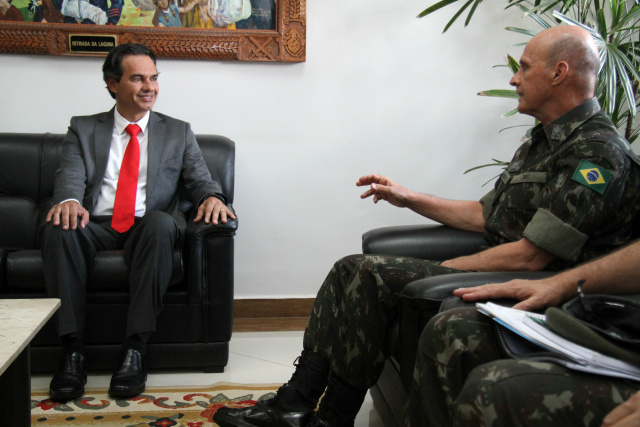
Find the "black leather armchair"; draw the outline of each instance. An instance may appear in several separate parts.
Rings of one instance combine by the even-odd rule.
[[[439,276],[418,280],[407,285],[403,290],[399,299],[399,313],[390,323],[387,332],[385,347],[389,357],[378,383],[370,390],[374,404],[386,427],[406,425],[409,405],[409,395],[419,337],[426,324],[441,308],[443,301],[459,307],[460,302],[451,300],[453,290],[462,287],[468,287],[497,282],[503,282],[516,278],[541,278],[554,274],[550,272],[492,272],[488,273],[471,272]],[[487,246],[482,234],[458,230],[440,225],[419,225],[378,228],[367,232],[362,237],[363,254],[382,254],[404,256],[440,261],[477,252]]]
[[[222,372],[228,361],[228,346],[232,329],[234,238],[238,222],[234,220],[217,226],[189,221],[183,246],[174,252],[174,268],[172,280],[164,299],[164,308],[158,319],[157,330],[149,342],[147,363],[150,368],[174,368],[197,367],[209,372]],[[41,233],[40,226],[52,204],[53,180],[58,163],[64,134],[22,134],[0,133],[0,298],[37,298],[46,297],[40,248]],[[85,334],[88,369],[113,369],[124,335],[129,296],[128,289],[128,270],[121,251],[104,251],[97,255],[89,277]],[[235,143],[224,136],[196,135],[197,139],[208,167],[218,179],[229,200],[229,206],[233,204]],[[54,371],[57,367],[60,351],[57,334],[50,321],[31,343],[31,366],[34,371]],[[182,196],[179,210],[191,219],[196,215],[192,204]]]

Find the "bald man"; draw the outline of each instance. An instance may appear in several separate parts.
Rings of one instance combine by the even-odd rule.
[[[478,201],[453,201],[411,191],[382,176],[366,175],[356,185],[369,187],[361,198],[373,197],[374,203],[383,200],[397,207],[406,207],[425,217],[458,229],[484,232],[489,249],[473,255],[438,262],[380,255],[356,255],[343,258],[336,263],[320,289],[304,336],[303,351],[291,380],[279,389],[276,397],[248,408],[238,409],[221,408],[213,418],[221,426],[352,426],[368,389],[376,383],[386,358],[384,347],[386,326],[396,309],[397,295],[406,284],[425,277],[470,271],[561,270],[609,251],[627,242],[631,234],[632,220],[639,210],[640,167],[637,159],[594,98],[599,59],[597,48],[587,32],[574,27],[560,27],[541,32],[527,45],[521,60],[521,67],[511,81],[519,95],[519,112],[536,117],[541,123],[532,130],[532,137],[521,146],[491,192]],[[324,392],[318,413],[313,410]]]

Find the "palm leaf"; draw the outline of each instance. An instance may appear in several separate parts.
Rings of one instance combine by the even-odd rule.
[[[464,174],[465,174],[472,171],[487,167],[496,166],[504,166],[508,165],[508,162],[498,160],[494,158],[492,158],[493,163],[490,163],[482,165],[476,166],[465,171]]]
[[[527,16],[534,20],[536,22],[541,26],[546,29],[551,27],[552,26],[548,23],[541,17],[535,13],[530,13],[528,9],[520,4],[519,2],[517,5],[524,13],[525,11],[525,16]]]
[[[513,109],[502,115],[501,118],[507,118],[513,116],[518,113],[518,111],[517,107]]]
[[[625,71],[628,61],[627,57],[616,49],[612,47],[610,50],[615,68],[620,71],[617,73],[619,77],[619,83],[623,90],[631,111],[634,116],[636,115],[637,111],[635,103],[635,91],[629,75]],[[628,70],[638,75],[638,71],[632,68]]]
[[[465,27],[468,26],[469,23],[476,10],[478,5],[483,1],[481,0],[475,0],[473,5],[465,21]]]
[[[508,66],[514,74],[518,72],[520,67],[520,65],[518,61],[513,57],[511,55],[507,55],[507,64]]]
[[[474,0],[468,0],[458,11],[446,25],[443,31],[444,34],[455,22],[464,11],[465,10],[469,7]]]
[[[442,0],[421,12],[421,13],[416,17],[421,18],[430,14],[440,9],[458,1],[459,0]]]
[[[636,4],[625,16],[621,18],[617,24],[612,26],[610,30],[612,32],[618,32],[624,29],[624,27],[632,21],[640,19],[640,4]],[[628,29],[637,29],[640,27],[629,27]]]
[[[479,96],[498,97],[503,98],[518,99],[519,97],[514,90],[504,89],[495,89],[493,90],[488,90],[482,91],[478,93]]]
[[[526,29],[514,27],[506,27],[505,29],[509,31],[510,31],[523,34],[528,35],[532,37],[536,35],[537,33],[534,31]]]

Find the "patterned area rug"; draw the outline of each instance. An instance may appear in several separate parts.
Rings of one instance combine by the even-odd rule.
[[[48,391],[32,391],[32,400],[31,423],[32,427],[86,427],[90,426],[109,427],[205,427],[216,426],[212,419],[214,413],[223,406],[236,407],[252,406],[258,401],[272,397],[281,384],[237,384],[220,382],[209,386],[160,387],[148,387],[144,394],[130,399],[116,400],[109,398],[106,390],[89,389],[82,398],[62,404],[48,400]]]

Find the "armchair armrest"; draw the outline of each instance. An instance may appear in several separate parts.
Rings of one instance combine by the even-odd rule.
[[[233,220],[229,219],[226,223],[220,223],[216,225],[202,221],[194,223],[195,213],[193,212],[187,221],[187,225],[182,252],[185,265],[183,269],[188,276],[189,291],[189,303],[199,303],[211,293],[206,289],[208,281],[208,268],[213,270],[218,263],[225,264],[220,261],[228,257],[233,258],[233,239],[238,227],[238,219]],[[231,205],[227,206],[232,209]]]
[[[233,236],[237,230],[238,226],[238,219],[233,220],[229,219],[226,223],[220,223],[216,225],[210,223],[208,224],[203,221],[197,223],[193,222],[197,212],[193,209],[188,219],[185,240],[185,244],[190,244],[188,240],[195,239],[204,239],[218,235],[229,235]],[[235,211],[230,203],[226,206],[235,214]]]
[[[188,276],[188,298],[190,304],[202,304],[205,315],[205,342],[224,342],[230,340],[232,328],[234,243],[234,238],[238,225],[238,219],[232,220],[215,225],[202,222],[194,223],[192,216],[188,222],[183,251],[183,256],[185,264],[185,271]]]
[[[380,254],[406,256],[422,259],[437,260],[444,260],[475,253],[487,245],[482,234],[474,232],[455,229],[442,225],[411,225],[407,226],[396,226],[379,228],[368,231],[362,235],[362,246],[364,254]]]

